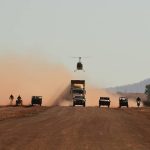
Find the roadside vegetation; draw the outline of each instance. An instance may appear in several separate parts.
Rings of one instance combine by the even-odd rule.
[[[150,84],[146,85],[145,89],[145,93],[147,97],[147,100],[142,102],[144,103],[143,104],[146,106],[150,106]]]

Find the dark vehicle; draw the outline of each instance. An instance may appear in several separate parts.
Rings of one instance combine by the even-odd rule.
[[[110,98],[108,97],[100,97],[99,102],[99,107],[101,107],[101,105],[108,106],[109,109],[110,105]]]
[[[140,107],[140,101],[138,101],[137,104],[138,107]]]
[[[79,58],[79,62],[78,60],[76,67],[76,71],[75,69],[74,72],[81,70],[84,71],[82,62],[81,61],[82,57],[73,57],[75,58]]]
[[[85,107],[86,100],[84,96],[75,96],[73,99],[73,106],[78,105],[83,105],[81,106]]]
[[[31,102],[32,106],[35,104],[37,104],[41,106],[42,104],[42,96],[32,96],[32,98]]]
[[[122,108],[120,107],[124,106],[128,107],[128,98],[124,97],[120,97],[119,100],[119,107]]]
[[[136,101],[137,103],[137,107],[140,107],[141,100],[140,97],[137,97]]]

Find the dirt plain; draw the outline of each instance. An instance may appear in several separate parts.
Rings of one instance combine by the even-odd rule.
[[[84,107],[42,107],[0,107],[0,150],[150,150],[150,108],[146,107],[136,108],[112,108]]]
[[[1,106],[0,109],[0,121],[13,118],[23,117],[30,116],[36,114],[37,114],[46,110],[47,109],[49,108],[45,107],[37,107],[25,106],[21,107],[11,106]]]

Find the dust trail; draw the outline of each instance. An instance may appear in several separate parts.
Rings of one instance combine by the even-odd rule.
[[[125,95],[121,95],[114,93],[113,93],[104,89],[96,88],[92,86],[88,85],[86,88],[87,93],[86,96],[87,101],[86,102],[86,106],[98,106],[99,102],[98,104],[100,96],[105,97],[110,97],[111,103],[110,107],[117,108],[115,107],[119,107],[119,97],[123,96]],[[64,106],[72,106],[72,101],[71,96],[69,92],[70,90],[70,86],[69,86],[60,94],[55,102],[59,105]],[[130,101],[128,101],[129,103],[129,107],[136,107],[136,103],[135,99],[131,98],[127,99]]]
[[[118,107],[119,105],[119,97],[123,96],[121,95],[119,95],[115,93],[113,93],[104,89],[96,88],[89,86],[87,88],[87,105],[90,106],[98,106],[98,101],[101,95],[101,97],[110,97],[111,103],[110,107]],[[136,103],[134,99],[129,99],[129,107],[136,107]]]
[[[23,100],[24,105],[25,104],[30,104],[31,102],[31,96],[36,95],[43,96],[43,104],[46,105],[52,105],[57,98],[64,90],[69,84],[68,80],[69,81],[70,81],[72,76],[71,74],[63,65],[51,63],[47,62],[44,57],[38,55],[34,56],[35,55],[29,56],[22,57],[24,56],[13,54],[15,55],[6,55],[6,54],[0,57],[0,66],[1,70],[0,81],[1,84],[0,89],[0,105],[5,105],[9,104],[9,95],[12,94],[16,97],[20,94]]]
[[[65,88],[56,98],[53,104],[53,105],[64,106],[71,106],[72,104],[72,98],[70,92],[70,85],[67,85],[69,86]]]
[[[12,94],[16,97],[20,94],[23,100],[23,104],[31,104],[31,96],[43,96],[43,105],[51,106],[52,105],[68,106],[72,105],[72,101],[70,93],[70,80],[74,78],[75,79],[79,79],[76,75],[76,77],[70,72],[62,65],[48,62],[43,56],[36,54],[37,55],[32,54],[24,56],[16,54],[9,54],[0,56],[0,70],[1,68],[0,81],[1,84],[0,89],[0,105],[9,105],[9,95]],[[118,100],[120,95],[113,93],[111,93],[103,89],[99,89],[92,86],[86,84],[87,96],[86,94],[87,102],[87,106],[98,106],[98,101],[100,96],[105,96],[110,97],[111,101],[111,107],[118,107]],[[135,100],[130,100],[129,106],[136,106]]]
[[[119,107],[119,97],[123,96],[127,96],[125,95],[120,95],[116,93],[113,93],[107,90],[102,88],[98,88],[95,86],[88,83],[88,80],[85,79],[87,78],[85,73],[81,72],[77,72],[76,75],[75,77],[74,75],[74,80],[85,80],[86,82],[86,87],[85,85],[86,89],[86,106],[98,106],[99,104],[99,100],[100,96],[103,97],[110,97],[111,103],[110,107]],[[128,100],[129,104],[129,107],[136,107],[136,102],[134,98],[130,98],[130,96]],[[69,103],[68,99],[65,103],[65,105],[72,105],[72,100],[71,98]],[[68,93],[62,93],[66,95],[63,97],[68,97],[69,91],[68,89]],[[62,104],[63,106],[63,103]]]

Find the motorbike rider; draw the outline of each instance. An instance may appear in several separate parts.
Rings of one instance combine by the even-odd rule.
[[[17,97],[16,104],[17,105],[19,104],[22,105],[22,99],[20,95]]]
[[[137,103],[138,108],[139,107],[141,102],[141,98],[139,97],[137,97],[136,101]]]
[[[21,96],[19,95],[17,98],[17,100],[21,100]]]

